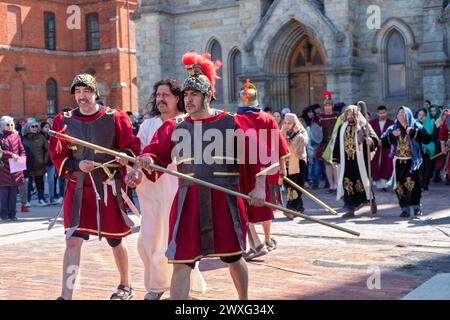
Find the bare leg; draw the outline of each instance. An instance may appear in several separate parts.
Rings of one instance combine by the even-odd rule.
[[[264,221],[261,223],[263,228],[265,238],[265,242],[269,242],[271,241],[270,237],[271,233],[271,220],[266,220],[268,221]]]
[[[170,294],[170,298],[173,300],[187,300],[189,296],[190,286],[190,276],[192,269],[191,267],[185,264],[173,264],[173,271],[171,283]]]
[[[239,300],[248,300],[248,272],[247,265],[244,259],[243,258],[233,263],[229,263],[229,271],[239,296]]]
[[[63,276],[61,296],[66,300],[72,300],[73,291],[77,275],[79,270],[81,254],[81,250],[83,242],[83,239],[78,237],[72,237],[66,241],[66,246],[63,263]]]
[[[122,242],[117,246],[113,248],[112,249],[113,253],[117,267],[120,274],[120,284],[124,285],[125,286],[130,287],[129,275],[129,271],[128,254],[127,248],[123,242]]]

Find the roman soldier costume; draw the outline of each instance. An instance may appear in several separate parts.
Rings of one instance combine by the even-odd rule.
[[[51,158],[61,177],[65,178],[67,186],[63,203],[64,215],[64,225],[67,238],[70,238],[73,234],[82,235],[96,235],[108,238],[122,238],[130,234],[133,223],[127,215],[121,191],[123,183],[124,169],[120,164],[116,163],[114,157],[93,151],[84,147],[70,144],[51,137],[49,147]],[[98,112],[88,116],[84,115],[77,109],[58,114],[54,121],[53,130],[66,133],[71,136],[114,150],[119,150],[133,156],[140,152],[140,141],[132,133],[132,126],[126,113],[106,107],[100,106]],[[71,86],[71,91],[73,95],[76,86],[85,86],[91,89],[99,96],[97,85],[94,77],[88,74],[80,74],[75,77]],[[85,173],[80,170],[79,163],[83,160],[93,160],[97,169],[89,173]]]
[[[285,140],[282,136],[275,120],[270,114],[263,112],[259,106],[257,88],[247,79],[247,83],[242,86],[240,90],[240,102],[237,111],[236,120],[244,130],[245,133],[252,129],[257,137],[265,137],[265,141],[259,140],[257,144],[258,148],[266,149],[262,152],[256,149],[255,159],[262,168],[278,164],[280,160],[289,156],[290,152]],[[249,222],[255,223],[274,219],[273,210],[267,207],[256,207],[247,205],[247,213]],[[256,177],[245,166],[241,166],[241,185],[244,193],[248,193],[255,187]],[[278,168],[272,171],[267,175],[266,192],[266,201],[277,201],[274,197],[275,192],[271,192],[271,186],[278,186],[279,172]],[[270,162],[265,164],[259,156],[262,154],[266,155]],[[264,135],[260,134],[264,131]]]
[[[179,187],[172,206],[169,223],[169,242],[166,254],[170,263],[185,263],[190,264],[204,257],[227,257],[240,256],[245,250],[246,220],[243,200],[216,190],[192,184],[184,180],[179,180]],[[240,171],[235,139],[223,139],[224,145],[211,150],[211,162],[206,165],[202,157],[209,144],[203,140],[203,134],[211,129],[226,138],[227,130],[235,130],[240,128],[235,114],[213,109],[213,115],[206,119],[194,120],[188,115],[168,120],[157,130],[151,142],[143,151],[143,156],[151,157],[156,165],[167,167],[172,161],[172,155],[174,156],[178,171],[187,175],[231,189],[240,190],[239,181]],[[201,92],[207,103],[209,92],[215,93],[216,70],[220,67],[220,62],[211,62],[209,54],[200,55],[195,52],[188,52],[183,56],[182,61],[189,73],[183,84],[182,91],[191,90]],[[149,180],[155,181],[159,174],[143,170]],[[260,165],[248,165],[254,176],[260,171]]]

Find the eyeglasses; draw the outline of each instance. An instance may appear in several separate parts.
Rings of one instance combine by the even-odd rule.
[[[14,124],[10,123],[6,123],[5,126],[14,126]]]
[[[38,126],[37,125],[34,125],[30,126],[30,128],[38,128]]]

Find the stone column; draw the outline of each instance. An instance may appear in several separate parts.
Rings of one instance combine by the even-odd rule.
[[[419,64],[423,69],[423,100],[427,99],[442,106],[446,101],[446,88],[447,84],[445,75],[450,64],[450,61],[445,49],[445,29],[447,25],[447,18],[441,19],[442,11],[442,1],[432,0],[427,0],[424,5],[423,18],[423,31],[424,29],[423,42],[420,51],[419,60]]]
[[[175,59],[174,40],[174,23],[173,18],[163,1],[142,1],[141,6],[135,16],[136,28],[137,72],[139,91],[139,113],[146,113],[144,109],[153,90],[153,84],[157,81],[167,78],[176,78],[176,69],[174,63]]]

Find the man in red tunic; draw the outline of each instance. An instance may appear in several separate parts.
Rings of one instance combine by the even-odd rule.
[[[387,181],[391,178],[393,170],[393,161],[390,155],[390,147],[382,147],[381,141],[381,137],[384,132],[386,132],[389,127],[395,122],[387,117],[387,110],[386,106],[379,106],[377,109],[377,119],[371,119],[370,124],[376,133],[379,139],[379,147],[376,152],[374,157],[371,162],[371,172],[373,180],[376,181],[377,187],[387,193]]]
[[[334,127],[337,120],[337,115],[333,113],[333,102],[331,99],[331,92],[326,91],[322,94],[325,98],[324,103],[324,112],[319,115],[314,121],[321,127],[323,134],[323,139],[319,145],[316,152],[315,160],[323,162],[325,167],[326,175],[328,181],[329,187],[329,193],[336,192],[337,188],[338,172],[337,166],[331,164],[324,161],[322,157],[325,150],[330,140],[331,140]]]
[[[274,170],[269,170],[266,183],[266,197],[267,201],[273,201],[270,190],[270,184],[278,184],[279,178],[286,174],[285,161],[281,161],[281,159],[289,156],[290,152],[285,140],[281,135],[277,124],[273,116],[261,110],[258,101],[257,88],[247,79],[247,83],[241,87],[240,94],[240,104],[237,113],[236,119],[241,125],[241,127],[246,128],[246,133],[252,133],[261,140],[256,144],[264,149],[262,150],[255,150],[255,159],[262,167],[266,167],[274,166]],[[274,214],[272,209],[267,207],[257,207],[246,205],[247,215],[249,223],[249,238],[250,250],[246,253],[245,258],[248,261],[265,254],[269,251],[276,249],[276,242],[271,236],[271,223],[274,218]],[[251,174],[247,167],[241,165],[241,185],[244,193],[250,192],[255,186],[255,176]],[[261,243],[255,229],[254,224],[261,222],[265,237],[264,243]]]
[[[234,114],[210,108],[210,102],[214,97],[214,85],[217,78],[216,71],[220,66],[220,62],[211,62],[209,54],[200,55],[195,52],[188,52],[183,57],[183,63],[189,71],[189,76],[184,82],[182,91],[187,115],[165,121],[138,159],[138,164],[145,169],[146,176],[153,181],[157,179],[158,173],[149,171],[150,162],[165,167],[171,163],[173,154],[179,172],[234,190],[240,190],[239,181],[239,168],[241,159],[236,151],[237,140],[235,134],[235,129],[242,129]],[[190,273],[195,262],[205,257],[219,257],[228,264],[229,270],[240,299],[248,299],[248,273],[246,264],[241,254],[245,251],[246,222],[244,203],[242,199],[205,187],[192,184],[185,180],[180,179],[179,188],[174,200],[170,216],[169,246],[166,254],[170,263],[174,264],[170,293],[172,299],[184,299],[188,298]],[[261,205],[265,197],[265,177],[261,176],[256,179],[255,189],[250,194],[252,205]],[[254,176],[261,170],[261,165],[248,165]],[[230,129],[232,138],[228,140]],[[215,143],[210,143],[212,137]],[[224,143],[217,143],[220,139]]]
[[[439,134],[439,138],[441,145],[441,152],[446,153],[446,162],[447,168],[442,169],[447,171],[446,184],[450,186],[450,163],[449,159],[450,155],[450,108],[447,109],[449,109],[445,118],[440,128]]]
[[[116,292],[110,298],[114,300],[128,300],[134,295],[130,284],[128,272],[128,255],[126,246],[121,242],[122,238],[130,234],[133,223],[127,215],[121,191],[125,161],[119,161],[113,157],[79,146],[64,142],[51,137],[49,147],[51,158],[57,169],[60,176],[65,178],[67,186],[63,204],[64,218],[64,224],[66,235],[66,247],[63,266],[63,283],[61,296],[57,299],[66,300],[72,298],[74,281],[80,262],[80,254],[83,240],[88,240],[90,235],[98,235],[100,239],[105,237],[112,250],[120,276],[120,284]],[[79,107],[73,110],[59,114],[54,120],[53,130],[66,133],[71,136],[108,148],[121,151],[130,155],[138,154],[140,150],[140,140],[132,134],[132,128],[131,123],[126,113],[101,106],[95,102],[99,95],[95,78],[88,74],[80,74],[75,77],[71,86],[71,93],[75,95],[75,99]]]

